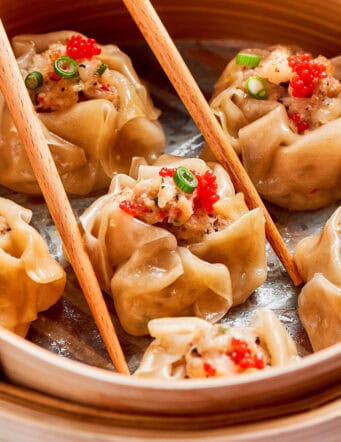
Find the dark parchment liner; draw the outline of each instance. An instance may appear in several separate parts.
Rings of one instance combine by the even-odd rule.
[[[0,186],[0,195],[9,198],[33,211],[32,225],[39,230],[48,243],[51,254],[58,259],[66,269],[68,276],[68,281],[64,295],[58,303],[47,311],[40,314],[38,319],[32,324],[28,336],[29,340],[57,354],[95,366],[112,370],[113,367],[72,270],[63,256],[61,241],[44,202],[41,198],[36,198],[18,194]],[[167,139],[166,152],[186,156],[198,156],[203,144],[203,139],[150,52],[143,43],[122,47],[132,58],[137,72],[148,84],[156,106],[162,110],[161,121],[166,131]],[[296,312],[298,289],[294,288],[289,278],[269,245],[267,243],[268,279],[243,305],[231,309],[221,322],[233,325],[247,325],[256,307],[267,307],[275,312],[297,344],[300,355],[304,356],[312,351],[309,341]],[[179,48],[205,95],[209,99],[215,82],[228,61],[241,48],[251,44],[236,41],[192,42],[178,42]],[[269,205],[269,209],[291,252],[298,241],[309,234],[319,231],[337,206],[335,205],[313,212],[291,212]],[[116,316],[111,298],[105,294],[106,301],[112,317],[131,371],[135,370],[146,347],[151,340],[147,337],[133,337],[123,331]],[[91,203],[96,197],[74,198],[70,201],[75,212],[78,217]]]

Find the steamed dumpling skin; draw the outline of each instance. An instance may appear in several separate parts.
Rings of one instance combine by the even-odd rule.
[[[210,106],[221,124],[226,136],[238,154],[240,154],[245,168],[258,191],[263,198],[282,207],[294,210],[308,210],[320,208],[337,201],[341,198],[341,91],[331,98],[327,98],[325,108],[315,111],[314,118],[319,121],[319,126],[300,135],[293,127],[293,123],[289,118],[284,102],[279,101],[277,93],[283,93],[280,84],[271,83],[281,81],[285,83],[289,80],[287,57],[292,53],[290,48],[281,46],[271,49],[250,49],[245,52],[255,53],[266,59],[272,51],[280,60],[280,54],[283,53],[283,62],[280,66],[277,73],[261,63],[256,73],[268,79],[270,94],[267,100],[258,100],[249,96],[244,90],[243,66],[238,65],[235,58],[230,62],[215,86],[215,92]],[[341,57],[331,60],[334,70],[334,78],[340,80]],[[202,158],[207,159],[213,156],[206,147]],[[298,105],[310,105],[305,98],[296,98],[296,101],[303,100]],[[274,75],[284,75],[283,79],[276,79]]]
[[[175,247],[167,253],[164,242],[160,241],[153,243],[149,243],[134,253],[127,262],[119,267],[111,282],[111,290],[114,296],[116,310],[122,325],[127,332],[133,334],[146,334],[146,329],[148,318],[189,314],[209,318],[213,321],[220,319],[232,304],[230,276],[226,267],[220,264],[212,265],[196,257],[187,248]]]
[[[99,58],[108,65],[107,73],[118,94],[117,103],[101,98],[92,98],[86,101],[81,101],[65,109],[38,113],[49,146],[67,192],[71,194],[84,195],[108,187],[115,172],[128,172],[132,156],[143,155],[150,161],[154,160],[164,147],[165,139],[161,126],[157,120],[160,113],[153,105],[146,88],[139,79],[128,56],[113,45],[103,45]],[[3,99],[0,94],[0,184],[17,191],[32,194],[41,193],[13,122]],[[47,50],[49,45],[59,41],[63,43],[72,35],[77,34],[72,31],[61,31],[56,33],[17,36],[13,40],[13,46],[23,77],[27,74],[35,55]]]
[[[38,312],[46,310],[58,301],[62,294],[66,283],[66,276],[63,269],[49,254],[47,245],[37,231],[29,225],[32,214],[30,210],[24,208],[9,200],[0,197],[0,321],[0,325],[14,332],[23,336],[27,333],[30,323],[37,318]]]
[[[303,288],[299,296],[299,301],[298,306],[300,319],[308,335],[314,351],[318,351],[337,343],[341,342],[341,287],[332,283],[320,273],[316,273],[306,284]]]
[[[150,167],[144,160],[134,164],[131,172],[134,177],[121,174],[114,177],[108,194],[94,202],[80,217],[84,240],[102,288],[112,295],[120,321],[127,332],[136,335],[148,334],[147,323],[151,319],[169,316],[197,316],[216,323],[232,306],[243,302],[266,278],[264,218],[260,209],[248,211],[242,194],[235,195],[231,181],[222,167],[216,163],[207,165],[203,160],[168,156],[162,156]],[[182,166],[200,173],[213,170],[217,179],[220,200],[215,203],[213,216],[223,220],[223,225],[216,230],[193,237],[189,227],[185,230],[188,240],[179,239],[184,230],[175,231],[161,223],[149,223],[127,213],[118,206],[123,196],[142,188],[142,196],[155,181],[162,183],[158,173],[163,166],[174,168]],[[200,224],[201,217],[194,212],[192,224],[196,229]],[[181,195],[173,201],[180,201],[185,195]],[[154,202],[150,200],[155,210],[159,210]],[[162,204],[160,196],[157,204]]]
[[[328,123],[303,136],[292,133],[289,127],[289,121],[285,111],[282,107],[277,107],[267,115],[243,128],[239,132],[239,138],[241,143],[243,163],[251,179],[255,184],[258,191],[267,200],[280,206],[294,210],[308,210],[320,208],[339,200],[341,195],[341,117]],[[265,127],[274,129],[265,131]]]
[[[341,206],[334,213],[327,222],[321,233],[303,239],[296,247],[294,257],[296,263],[302,277],[306,283],[299,296],[299,316],[307,332],[313,348],[316,351],[327,347],[341,341]]]
[[[283,326],[270,309],[258,309],[253,320],[248,327],[230,327],[226,325],[212,324],[202,319],[193,317],[165,318],[151,320],[148,325],[150,334],[154,339],[147,349],[139,367],[134,375],[143,378],[153,378],[165,380],[173,380],[189,378],[232,377],[250,372],[256,372],[269,367],[282,366],[299,360],[295,344]],[[264,365],[257,368],[248,368],[244,369],[233,362],[228,355],[231,351],[231,339],[241,339],[248,344],[251,351],[256,353],[264,360]]]

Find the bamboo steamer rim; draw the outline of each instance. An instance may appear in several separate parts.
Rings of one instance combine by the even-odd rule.
[[[0,440],[16,441],[19,434],[28,435],[21,442],[33,441],[35,437],[43,435],[47,442],[61,440],[76,441],[87,440],[91,436],[96,440],[95,434],[101,434],[101,441],[131,441],[131,436],[136,440],[154,440],[171,441],[175,440],[202,441],[272,441],[275,434],[279,441],[298,441],[305,440],[306,434],[310,434],[309,441],[320,442],[322,434],[334,435],[329,441],[337,441],[340,428],[340,387],[337,381],[321,389],[295,397],[288,401],[276,401],[255,406],[251,403],[247,408],[227,410],[218,408],[214,413],[168,414],[156,411],[151,413],[146,410],[124,410],[120,406],[113,408],[92,404],[87,401],[81,402],[50,395],[45,392],[35,392],[19,386],[14,386],[0,382]],[[0,329],[0,350],[5,338],[20,349],[32,350],[39,355],[35,362],[44,364],[44,360],[67,369],[67,375],[73,371],[80,375],[85,374],[94,376],[99,383],[106,377],[116,387],[122,386],[129,395],[129,388],[142,389],[141,401],[153,400],[152,390],[159,391],[160,382],[145,382],[69,360],[44,350],[4,329]],[[161,394],[167,403],[169,390],[178,390],[182,403],[189,398],[195,398],[202,385],[211,390],[209,405],[213,399],[214,390],[224,387],[223,382],[212,379],[208,383],[204,380],[200,382],[195,381],[175,382],[170,385],[162,384]],[[340,364],[341,344],[306,357],[308,361],[300,368],[311,370],[329,361],[335,349],[339,359],[334,361],[337,370]],[[283,372],[282,368],[268,371],[276,372],[277,376],[261,376],[276,387],[275,378],[280,377]],[[289,369],[294,378],[300,383],[302,371]],[[259,376],[250,376],[246,384],[258,383]],[[231,379],[228,383],[233,386],[235,379]],[[54,425],[63,428],[56,432]],[[237,382],[238,389],[244,387]],[[12,429],[13,421],[17,425]],[[319,372],[322,377],[326,374]]]
[[[284,2],[280,0],[265,0],[256,3],[252,0],[180,0],[154,0],[153,4],[173,37],[181,39],[222,39],[227,38],[269,43],[297,44],[308,50],[324,51],[324,55],[331,56],[341,52],[341,41],[339,37],[340,25],[340,0],[328,0],[328,8],[322,7],[320,0],[288,0]],[[0,4],[0,15],[11,38],[18,33],[40,33],[77,27],[78,31],[94,36],[101,42],[118,42],[135,40],[141,36],[123,4],[120,0],[98,0],[91,2],[55,0],[53,8],[47,8],[42,0],[17,0]],[[100,26],[93,25],[95,20],[100,21]],[[50,24],[54,22],[54,30]]]
[[[0,405],[6,404],[6,407],[0,408],[0,440],[17,441],[17,428],[20,427],[20,435],[26,434],[28,438],[20,438],[21,442],[34,441],[43,434],[46,442],[65,440],[75,441],[89,440],[90,435],[95,441],[101,434],[101,441],[131,441],[131,436],[136,440],[149,440],[170,441],[177,440],[221,442],[227,440],[272,442],[275,435],[278,441],[295,441],[308,440],[320,442],[320,436],[326,434],[330,435],[328,441],[338,441],[341,399],[332,399],[332,393],[326,392],[316,399],[306,398],[304,407],[293,413],[292,407],[282,403],[282,408],[287,408],[289,412],[271,419],[271,410],[265,410],[269,415],[259,421],[249,423],[245,420],[239,421],[232,421],[237,416],[226,416],[229,422],[215,421],[221,425],[208,426],[202,420],[202,416],[191,417],[186,420],[155,416],[127,415],[94,409],[87,406],[63,402],[58,399],[49,397],[8,385],[3,385],[0,381]],[[185,426],[189,422],[191,426]]]
[[[258,373],[249,373],[245,376],[237,376],[229,378],[186,379],[173,381],[169,383],[156,379],[144,379],[136,377],[122,375],[118,373],[84,364],[53,353],[30,342],[3,328],[0,328],[0,342],[5,341],[27,353],[31,354],[35,358],[43,362],[50,363],[57,367],[65,369],[70,372],[106,382],[145,389],[154,389],[166,391],[183,390],[199,390],[203,388],[218,388],[223,386],[248,385],[257,383],[261,380],[268,380],[292,375],[294,381],[299,374],[320,365],[326,368],[323,371],[326,375],[330,369],[339,369],[341,365],[341,343],[339,343],[315,353],[306,356],[297,362],[261,371]]]

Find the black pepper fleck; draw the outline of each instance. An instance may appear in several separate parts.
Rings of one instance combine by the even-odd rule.
[[[195,347],[191,350],[191,354],[194,356],[195,356],[199,357],[200,355],[196,347]]]

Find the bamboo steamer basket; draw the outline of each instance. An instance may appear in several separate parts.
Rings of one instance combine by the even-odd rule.
[[[169,384],[126,377],[57,356],[0,328],[0,361],[4,379],[0,383],[0,441],[62,440],[79,441],[88,440],[109,441],[156,440],[271,441],[275,436],[280,440],[337,441],[341,430],[340,405],[341,343],[305,358],[298,364],[233,379],[190,380]],[[331,56],[341,54],[340,26],[341,1],[330,0],[326,9],[317,0],[289,1],[215,0],[159,0],[153,2],[173,37],[181,39],[231,39],[273,43],[295,43],[309,50]],[[75,29],[95,37],[102,42],[126,42],[142,38],[121,2],[116,0],[100,0],[92,2],[54,0],[53,5],[37,0],[3,1],[0,5],[0,15],[10,36],[27,32],[45,32],[61,29]]]

